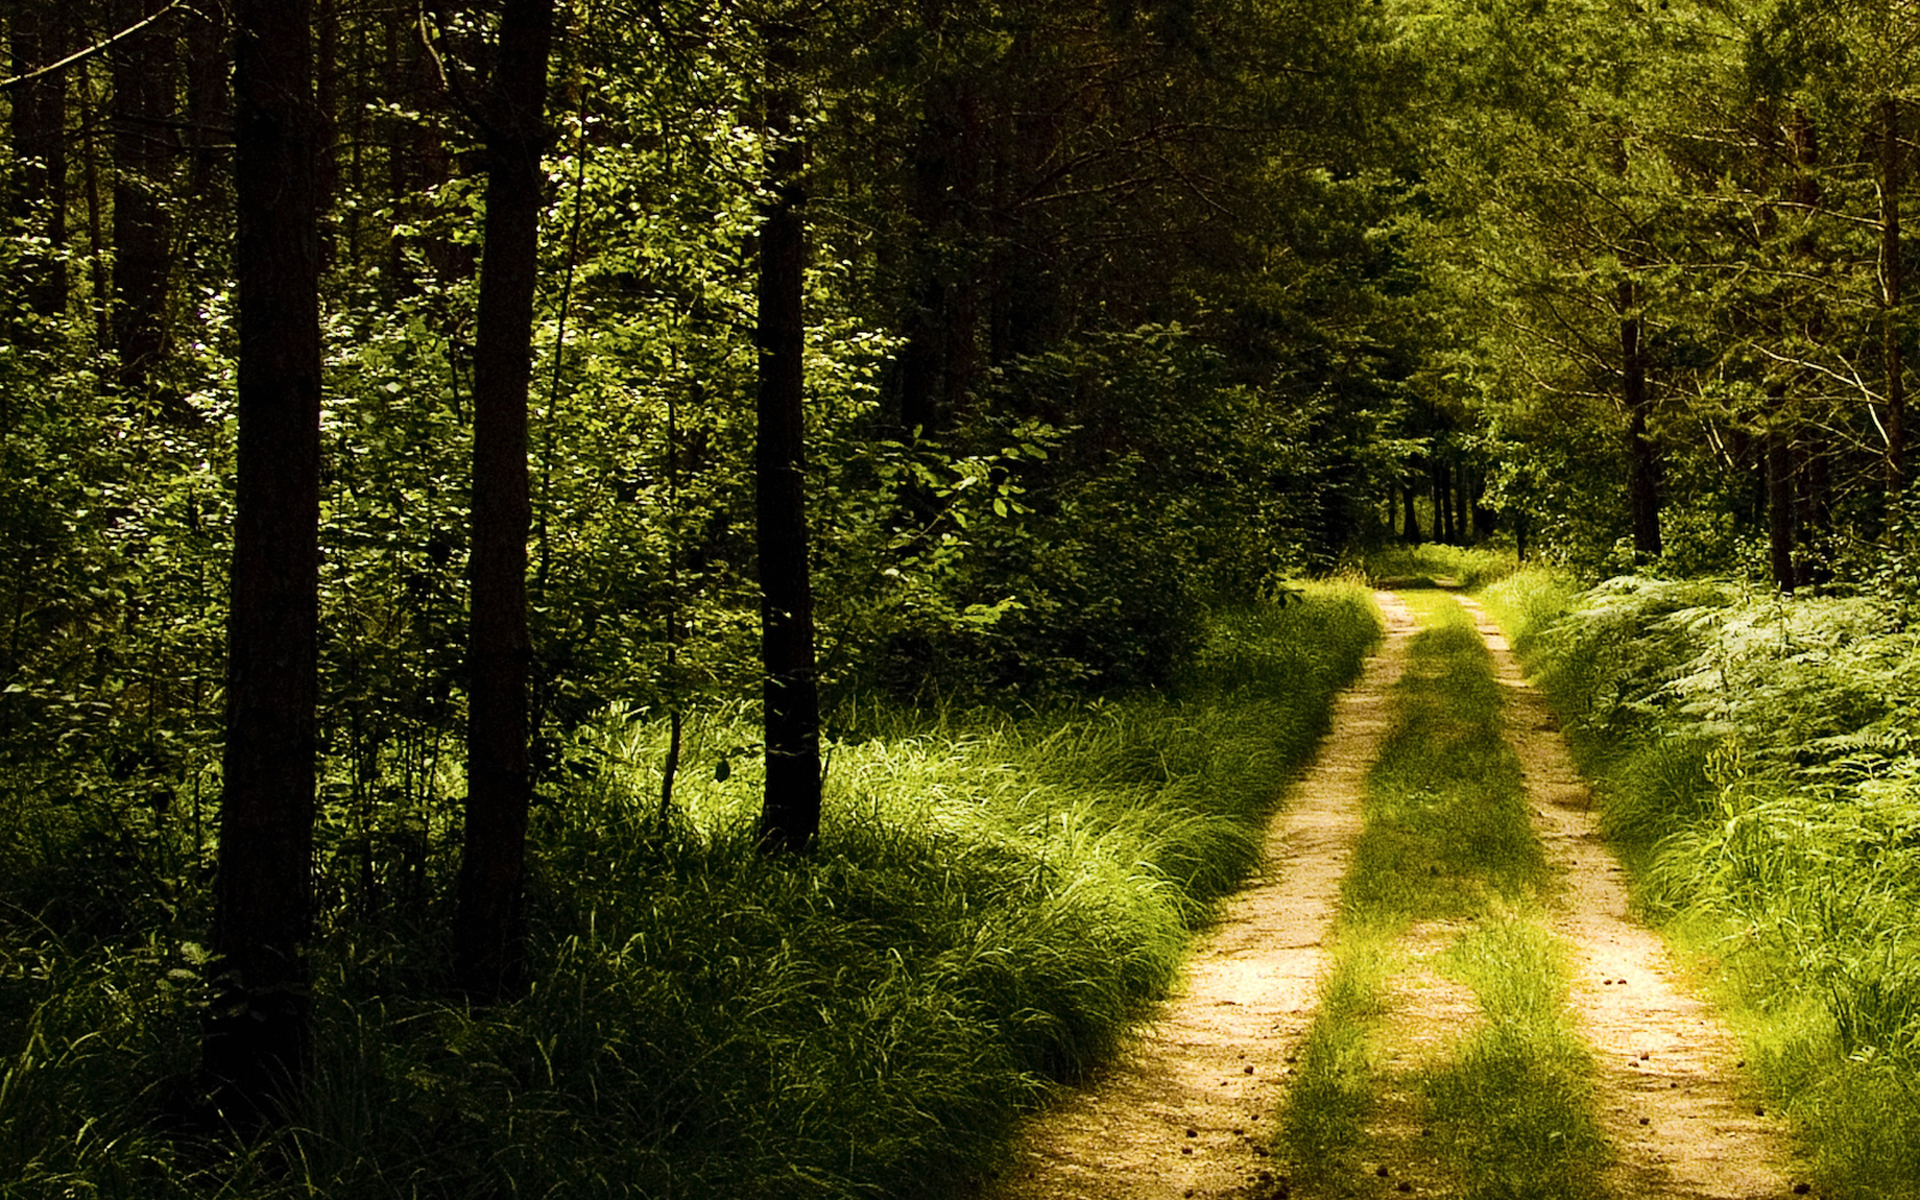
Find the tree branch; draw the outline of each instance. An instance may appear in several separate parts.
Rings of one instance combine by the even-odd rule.
[[[135,35],[168,15],[182,4],[183,0],[170,0],[164,7],[138,22],[94,45],[76,52],[54,63],[0,81],[0,91],[6,91],[86,61],[103,53],[118,43]]]

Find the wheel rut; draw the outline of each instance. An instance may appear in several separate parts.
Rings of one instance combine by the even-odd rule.
[[[1684,1200],[1756,1200],[1793,1194],[1793,1165],[1785,1131],[1742,1075],[1739,1048],[1719,1015],[1687,985],[1660,937],[1631,918],[1623,867],[1598,833],[1593,797],[1542,694],[1528,684],[1501,631],[1478,604],[1459,596],[1487,642],[1499,681],[1509,689],[1508,739],[1521,760],[1535,829],[1560,880],[1555,931],[1572,948],[1572,1008],[1595,1057],[1601,1121],[1616,1150],[1614,1190],[1616,1197],[1672,1197]]]

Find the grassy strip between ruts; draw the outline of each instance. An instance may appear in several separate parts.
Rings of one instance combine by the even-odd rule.
[[[1471,1197],[1556,1197],[1595,1193],[1607,1151],[1591,1111],[1588,1059],[1565,1013],[1566,975],[1559,949],[1537,912],[1548,871],[1530,828],[1517,760],[1502,738],[1502,696],[1483,645],[1465,613],[1443,592],[1404,593],[1426,628],[1414,641],[1409,669],[1397,691],[1395,723],[1368,781],[1367,820],[1344,891],[1332,973],[1281,1118],[1280,1149],[1307,1195],[1376,1194],[1382,1176],[1426,1175],[1439,1159],[1442,1190]],[[1480,1016],[1457,1037],[1393,1066],[1389,1047],[1407,1041],[1392,995],[1396,978],[1434,969],[1472,993]],[[1438,953],[1422,956],[1404,939],[1421,922],[1455,936]]]
[[[190,1070],[203,983],[195,950],[136,934],[79,944],[22,918],[0,924],[0,1195],[181,1197],[888,1196],[954,1192],[996,1161],[1018,1116],[1052,1085],[1101,1061],[1170,982],[1190,932],[1256,862],[1264,817],[1323,729],[1334,691],[1353,676],[1380,629],[1366,592],[1350,584],[1308,586],[1303,602],[1222,617],[1179,698],[1147,696],[1029,717],[861,713],[862,736],[841,741],[831,759],[828,824],[812,856],[770,863],[752,848],[758,773],[744,765],[719,781],[712,767],[754,737],[747,721],[707,717],[695,731],[675,828],[663,839],[656,822],[663,731],[650,721],[609,718],[577,752],[596,771],[567,803],[539,813],[535,926],[539,983],[523,1001],[482,1012],[431,998],[441,951],[431,934],[334,922],[318,950],[318,1067],[286,1130],[252,1145],[184,1140],[156,1130],[168,1080]]]
[[[1586,775],[1597,780],[1603,826],[1629,864],[1636,902],[1695,964],[1734,1024],[1773,1101],[1796,1122],[1825,1195],[1860,1198],[1920,1198],[1920,894],[1920,674],[1920,633],[1875,600],[1859,597],[1789,597],[1727,581],[1612,580],[1586,591],[1550,571],[1520,572],[1484,595],[1561,717]]]

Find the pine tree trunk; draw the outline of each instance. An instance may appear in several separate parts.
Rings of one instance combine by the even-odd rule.
[[[1776,587],[1783,593],[1792,594],[1797,584],[1794,557],[1794,485],[1789,434],[1776,429],[1767,434],[1765,461],[1767,485],[1770,562]]]
[[[1663,552],[1659,520],[1659,482],[1656,450],[1648,434],[1648,414],[1650,406],[1645,359],[1641,346],[1642,322],[1638,312],[1638,287],[1628,280],[1619,285],[1619,308],[1622,315],[1619,323],[1623,400],[1628,413],[1629,485],[1633,542],[1636,559],[1656,558]]]
[[[306,950],[310,927],[316,736],[320,376],[317,225],[312,195],[317,123],[313,105],[307,0],[241,0],[237,7],[235,44],[237,223],[235,254],[239,330],[237,483],[231,587],[226,729],[214,939],[220,975],[205,1031],[204,1064],[224,1088],[224,1111],[240,1124],[257,1123],[302,1075],[309,1037]]]
[[[763,28],[767,55],[766,126],[774,141],[769,155],[766,205],[759,240],[760,271],[756,339],[759,367],[756,473],[757,546],[762,594],[766,778],[759,838],[768,852],[806,849],[818,830],[821,806],[819,720],[804,481],[803,303],[805,149],[798,135],[799,99],[795,84],[801,29],[785,21],[768,21]]]
[[[1466,464],[1456,461],[1453,465],[1453,487],[1455,502],[1455,528],[1458,544],[1465,546],[1472,542],[1472,518],[1469,476]]]
[[[173,128],[177,51],[173,20],[170,16],[116,47],[112,55],[114,176],[113,199],[113,331],[123,387],[142,390],[164,356],[167,340],[166,319],[171,269],[171,173],[178,153]],[[128,27],[162,8],[166,0],[121,0],[116,9],[120,26]],[[186,414],[169,407],[169,415],[178,418]]]
[[[1405,523],[1401,540],[1410,545],[1418,545],[1424,540],[1416,509],[1416,491],[1410,479],[1402,483]]]
[[[1880,279],[1882,291],[1882,330],[1886,404],[1886,487],[1888,502],[1895,500],[1903,490],[1907,478],[1903,350],[1899,336],[1903,286],[1899,193],[1903,183],[1899,101],[1891,96],[1881,100],[1880,159],[1880,212],[1881,218]]]
[[[60,71],[31,80],[12,91],[11,131],[14,153],[22,163],[10,210],[31,229],[45,237],[56,250],[63,248],[66,237],[66,149],[65,120],[66,72]],[[58,7],[47,0],[22,5],[14,15],[10,35],[12,73],[20,75],[58,60],[66,54],[70,25]],[[68,278],[63,264],[55,260],[39,267],[27,284],[27,302],[40,316],[53,317],[65,311]]]
[[[485,134],[489,166],[476,337],[468,780],[456,927],[456,964],[462,988],[474,1000],[492,1001],[519,989],[522,983],[524,858],[530,792],[527,677],[531,654],[527,620],[527,541],[530,528],[527,416],[542,177],[540,162],[547,140],[544,111],[554,0],[510,0],[503,14]]]

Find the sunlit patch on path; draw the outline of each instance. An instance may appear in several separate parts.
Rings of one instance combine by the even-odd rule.
[[[1511,691],[1507,717],[1511,741],[1522,762],[1536,829],[1561,880],[1554,929],[1573,948],[1571,1005],[1598,1064],[1599,1118],[1616,1151],[1614,1194],[1713,1200],[1755,1200],[1792,1194],[1784,1133],[1741,1077],[1738,1048],[1716,1013],[1681,984],[1662,941],[1630,918],[1622,868],[1597,831],[1592,799],[1543,696],[1527,684],[1500,630],[1479,606],[1462,597],[1493,654],[1497,676]]]
[[[1360,818],[1366,776],[1390,724],[1390,691],[1405,668],[1414,619],[1394,596],[1375,594],[1389,625],[1386,642],[1355,685],[1337,699],[1331,730],[1268,830],[1264,866],[1249,887],[1229,900],[1187,964],[1183,987],[1124,1062],[1035,1119],[1007,1174],[987,1194],[995,1200],[1124,1200],[1135,1197],[1209,1197],[1264,1189],[1274,1182],[1264,1134],[1283,1090],[1288,1058],[1308,1027],[1328,961],[1327,942]]]

